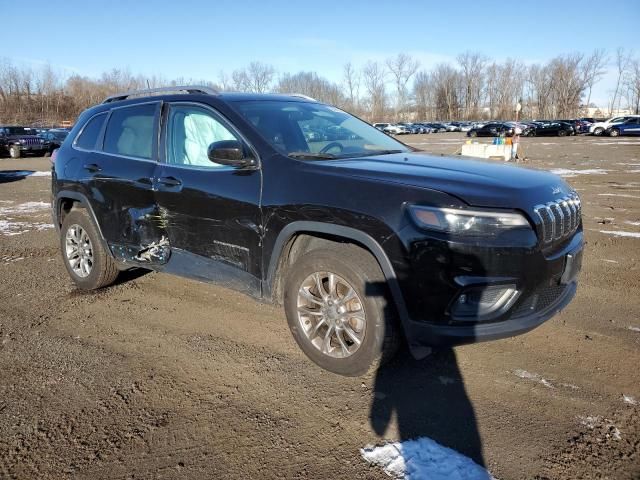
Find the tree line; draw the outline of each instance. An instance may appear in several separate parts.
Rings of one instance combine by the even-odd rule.
[[[513,119],[516,104],[521,103],[521,119],[570,118],[584,115],[587,107],[592,106],[591,97],[594,86],[610,71],[615,73],[616,82],[602,115],[606,115],[625,107],[636,113],[640,112],[640,59],[621,47],[613,55],[599,49],[587,54],[579,52],[559,55],[543,63],[525,64],[515,58],[497,62],[479,52],[466,52],[457,56],[454,62],[440,63],[428,69],[422,68],[418,60],[402,52],[384,61],[369,61],[360,66],[348,63],[343,66],[343,74],[340,82],[331,81],[314,72],[279,72],[271,65],[256,61],[230,72],[221,71],[216,79],[168,79],[158,76],[133,75],[128,69],[113,69],[96,78],[73,74],[64,74],[47,65],[37,69],[17,65],[8,59],[0,59],[0,123],[55,125],[64,120],[74,120],[82,110],[101,101],[109,95],[123,91],[186,84],[202,84],[225,91],[300,93],[340,107],[370,121]]]

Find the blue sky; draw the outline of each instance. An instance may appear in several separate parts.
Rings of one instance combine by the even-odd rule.
[[[350,61],[359,66],[369,60],[382,60],[402,51],[417,57],[426,68],[442,61],[454,60],[456,55],[467,50],[478,51],[498,60],[511,57],[527,62],[543,61],[561,53],[605,48],[613,53],[618,46],[634,49],[640,56],[640,1],[617,0],[609,3],[600,0],[495,2],[486,0],[466,1],[335,1],[329,0],[296,2],[266,1],[261,2],[184,0],[178,2],[120,1],[59,1],[29,0],[29,12],[41,12],[42,26],[33,24],[27,28],[22,21],[2,22],[0,57],[35,66],[48,63],[58,69],[94,77],[111,68],[128,68],[132,73],[217,80],[220,69],[229,72],[254,60],[272,64],[280,71],[313,70],[334,81],[340,81],[343,63]],[[23,2],[5,1],[1,9],[5,19],[17,19],[26,14]],[[614,75],[610,74],[594,93],[594,98],[605,103]]]

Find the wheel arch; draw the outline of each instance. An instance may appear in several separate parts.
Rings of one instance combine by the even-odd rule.
[[[311,221],[297,221],[289,224],[278,234],[272,252],[263,285],[263,297],[277,303],[281,295],[281,287],[286,260],[295,249],[297,240],[302,236],[307,236],[332,241],[344,241],[358,245],[366,250],[375,258],[381,269],[389,288],[390,293],[398,314],[403,323],[409,319],[406,305],[394,270],[390,260],[381,245],[373,238],[367,234],[357,229],[345,226]]]
[[[113,254],[108,245],[94,211],[88,199],[84,194],[74,191],[64,190],[56,193],[53,209],[53,218],[56,229],[60,230],[65,215],[77,205],[86,210],[97,229],[100,239],[105,250],[113,258]]]

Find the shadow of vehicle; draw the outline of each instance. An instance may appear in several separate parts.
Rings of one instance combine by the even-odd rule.
[[[4,170],[0,172],[0,183],[8,183],[21,180],[31,175],[35,172],[31,170]]]
[[[373,429],[379,436],[384,436],[394,416],[397,423],[398,437],[392,439],[401,441],[427,437],[443,445],[453,449],[471,458],[480,465],[484,466],[481,440],[472,403],[467,395],[454,350],[450,349],[438,350],[424,360],[416,361],[405,348],[393,362],[379,369],[376,375],[372,402],[370,412],[370,422]]]
[[[414,360],[407,346],[403,344],[396,358],[377,369],[374,384],[374,389],[369,418],[372,429],[381,437],[396,441],[414,440],[422,437],[426,437],[471,458],[480,466],[485,466],[480,435],[473,405],[467,394],[454,349],[450,347],[437,348],[423,360]],[[418,295],[420,290],[429,291],[435,297],[448,297],[437,290],[449,275],[453,275],[454,265],[461,266],[474,276],[485,277],[487,270],[481,259],[472,254],[451,251],[446,242],[441,242],[437,247],[427,251],[422,245],[417,249],[422,257],[415,266],[425,272],[431,272],[435,283],[420,285],[412,291]],[[395,306],[388,301],[384,314],[397,318]],[[395,419],[397,434],[386,434]],[[479,312],[474,306],[466,314],[473,316]],[[371,293],[375,290],[367,288]]]

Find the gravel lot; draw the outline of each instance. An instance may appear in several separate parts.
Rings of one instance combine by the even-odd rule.
[[[536,330],[515,338],[439,351],[419,363],[403,354],[394,364],[364,378],[343,378],[318,369],[301,354],[289,333],[283,311],[222,288],[157,273],[127,275],[118,285],[90,295],[76,291],[64,269],[48,208],[51,179],[42,173],[27,176],[0,174],[0,478],[58,479],[63,478],[281,478],[388,479],[382,469],[364,461],[359,450],[367,445],[426,437],[474,459],[498,479],[640,478],[640,138],[569,137],[523,139],[526,167],[556,169],[582,194],[587,248],[577,297],[566,310]],[[403,136],[402,140],[433,153],[454,153],[464,141],[461,133]],[[49,159],[2,160],[0,170],[48,171]]]

